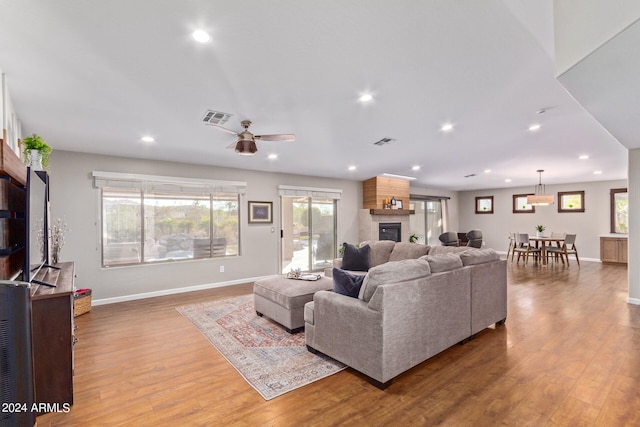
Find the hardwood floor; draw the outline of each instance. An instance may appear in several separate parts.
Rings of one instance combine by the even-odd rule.
[[[265,402],[198,331],[175,310],[175,306],[252,292],[251,284],[95,307],[91,312],[76,318],[78,342],[75,348],[75,401],[69,414],[53,413],[37,417],[38,426],[133,425],[137,426],[236,425],[267,426],[314,425],[365,425],[369,426],[412,425],[492,426],[496,425],[539,426],[640,425],[640,307],[627,304],[627,268],[584,262],[581,268],[552,265],[545,267],[509,263],[509,305],[506,325],[485,330],[468,343],[455,346],[396,378],[384,392],[372,386],[358,373],[349,369],[274,399]]]

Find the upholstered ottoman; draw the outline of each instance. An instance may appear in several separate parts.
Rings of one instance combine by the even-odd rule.
[[[255,281],[254,286],[254,303],[256,312],[258,316],[264,315],[284,326],[289,333],[294,333],[304,329],[304,305],[312,300],[315,293],[321,290],[332,290],[333,282],[331,278],[321,277],[315,281],[289,279],[282,275],[277,275]]]

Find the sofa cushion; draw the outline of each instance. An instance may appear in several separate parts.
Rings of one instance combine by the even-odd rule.
[[[389,261],[398,261],[406,259],[416,259],[428,254],[429,250],[429,246],[421,244],[416,243],[404,242],[396,242],[394,247],[389,257]]]
[[[353,274],[337,268],[334,268],[332,272],[333,282],[333,291],[340,294],[352,297],[357,298],[365,276]]]
[[[429,276],[431,273],[428,261],[420,259],[405,260],[390,262],[371,268],[364,279],[358,298],[366,302],[370,300],[378,286],[385,284],[390,284],[402,282]]]
[[[460,257],[464,266],[474,265],[479,264],[495,261],[500,259],[499,254],[492,249],[475,249],[473,250],[468,250],[461,253]]]
[[[462,268],[463,264],[460,255],[457,253],[452,252],[450,253],[446,253],[435,255],[427,255],[419,258],[425,260],[429,263],[430,269],[432,274]]]
[[[464,246],[465,247],[447,246],[431,246],[428,255],[436,255],[446,253],[458,253],[469,250],[471,248]]]
[[[345,242],[343,245],[344,251],[342,261],[342,268],[346,270],[364,271],[368,271],[370,267],[370,247],[367,245],[362,245],[358,248],[351,244]]]
[[[361,243],[360,246],[367,245],[371,247],[370,260],[370,267],[374,267],[382,264],[388,262],[391,253],[395,246],[396,242],[388,240],[374,240],[372,241],[366,241]]]

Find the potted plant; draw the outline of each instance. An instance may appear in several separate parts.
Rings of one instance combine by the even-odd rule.
[[[49,157],[52,150],[50,146],[46,144],[43,138],[36,134],[32,134],[32,135],[25,137],[23,141],[24,148],[23,149],[23,159],[25,163],[35,169],[40,170],[48,166]]]
[[[542,233],[545,229],[546,228],[542,225],[536,225],[535,228],[537,232],[537,237],[541,237]]]
[[[409,236],[409,242],[412,243],[417,243],[419,238],[419,236],[417,234],[413,233]]]

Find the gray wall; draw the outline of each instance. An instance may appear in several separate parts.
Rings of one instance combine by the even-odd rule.
[[[507,252],[509,232],[525,232],[535,236],[535,226],[539,224],[544,225],[547,233],[556,232],[577,233],[576,244],[580,258],[600,260],[599,235],[610,233],[610,189],[627,187],[627,180],[618,180],[558,185],[546,185],[546,193],[555,195],[556,200],[554,205],[537,207],[534,214],[512,213],[512,195],[531,193],[534,186],[527,187],[459,192],[459,222],[460,232],[480,228],[483,232],[485,247]],[[585,213],[557,213],[557,195],[558,191],[585,191]],[[475,214],[475,196],[494,196],[494,214]]]
[[[221,284],[242,283],[258,277],[278,273],[280,248],[279,243],[280,218],[278,184],[343,189],[338,220],[338,241],[357,242],[357,212],[362,206],[362,184],[358,181],[331,179],[224,168],[106,156],[55,150],[51,157],[50,166],[51,198],[51,214],[53,219],[60,218],[66,221],[70,229],[66,234],[66,242],[61,252],[61,261],[75,261],[78,288],[92,288],[94,301],[112,298],[111,302],[151,292],[158,294],[169,293],[174,289]],[[100,192],[93,185],[91,174],[94,170],[114,172],[239,181],[247,182],[247,194],[241,198],[241,256],[224,258],[124,267],[102,268],[100,242]],[[273,224],[247,224],[246,205],[248,200],[273,201]],[[218,272],[220,265],[225,267],[225,273]]]

